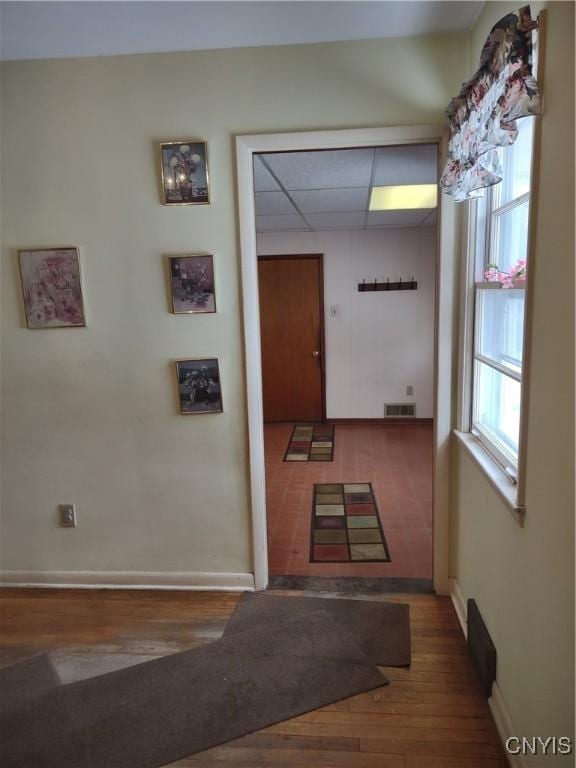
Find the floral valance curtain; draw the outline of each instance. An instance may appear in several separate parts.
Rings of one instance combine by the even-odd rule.
[[[497,148],[515,143],[518,131],[515,122],[517,118],[541,113],[541,101],[537,83],[532,74],[532,30],[537,27],[537,22],[532,20],[529,5],[515,12],[508,14],[493,27],[482,49],[480,65],[473,78],[464,84],[458,96],[452,100],[446,111],[450,125],[450,137],[447,163],[440,181],[440,186],[457,201],[481,196],[481,189],[501,182],[501,165]]]

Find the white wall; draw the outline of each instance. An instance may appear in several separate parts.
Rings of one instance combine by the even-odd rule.
[[[497,682],[518,736],[574,735],[574,209],[574,67],[567,64],[574,52],[574,7],[573,3],[547,3],[546,51],[541,82],[544,98],[539,184],[535,192],[536,241],[535,256],[529,268],[534,287],[533,328],[527,386],[530,405],[529,412],[525,527],[520,527],[463,448],[454,444],[451,575],[456,578],[465,599],[476,598],[498,652]],[[486,4],[474,31],[470,74],[477,64],[482,44],[493,23],[518,6],[508,2]],[[539,756],[528,759],[529,766],[574,765],[574,757]],[[542,5],[532,4],[533,16]]]
[[[431,418],[433,414],[434,314],[434,278],[436,231],[434,227],[363,231],[259,233],[257,245],[259,254],[323,253],[324,257],[326,412],[328,418],[383,418],[384,403],[416,403],[417,418]],[[418,283],[418,291],[359,293],[356,286],[363,280],[409,279],[413,276]],[[406,396],[406,385],[414,385],[414,397]],[[334,318],[330,311],[333,306],[337,312]]]
[[[233,142],[234,134],[407,124],[445,124],[443,109],[460,84],[467,56],[467,36],[445,35],[410,39],[69,60],[17,62],[3,64],[2,223],[4,236],[2,324],[3,364],[3,569],[63,571],[244,572],[252,569],[246,426],[246,401],[242,346]],[[17,248],[77,243],[81,248],[88,328],[32,331],[25,328],[16,258]],[[208,140],[213,203],[209,206],[164,208],[159,201],[157,141],[196,137]],[[218,314],[207,316],[170,315],[162,254],[196,250],[215,253]],[[183,417],[178,414],[172,360],[203,355],[220,357],[225,413]],[[79,527],[60,529],[55,521],[57,503],[77,503]]]

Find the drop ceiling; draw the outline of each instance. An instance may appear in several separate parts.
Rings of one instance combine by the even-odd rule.
[[[386,186],[420,184],[435,184],[437,180],[437,151],[435,145],[406,145],[404,146],[261,154],[254,157],[254,171],[256,222],[256,232],[349,230],[354,229],[381,229],[395,227],[415,227],[434,226],[436,222],[436,209],[385,211],[368,211],[372,186]]]

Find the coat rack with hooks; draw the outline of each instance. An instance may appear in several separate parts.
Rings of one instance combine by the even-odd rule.
[[[366,281],[365,279],[357,286],[359,292],[394,291],[413,290],[417,290],[418,285],[413,276],[410,280],[404,281],[401,279],[398,281],[391,282],[389,278],[385,281],[379,281],[375,278],[374,281]]]

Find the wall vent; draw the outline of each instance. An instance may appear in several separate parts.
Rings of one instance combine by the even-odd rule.
[[[416,404],[384,404],[384,417],[416,417]]]
[[[484,693],[487,698],[491,697],[492,685],[496,678],[497,655],[495,647],[486,627],[475,600],[469,599],[467,603],[467,630],[468,647]]]

